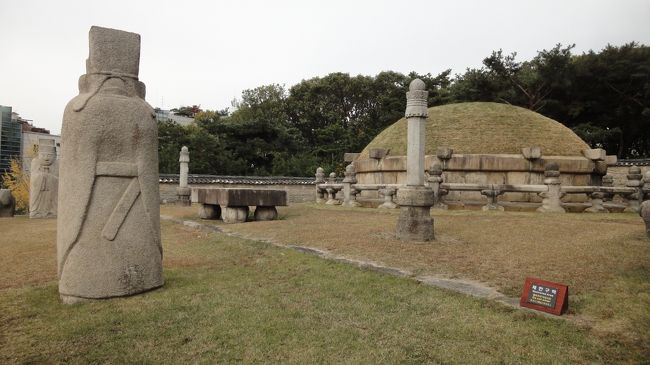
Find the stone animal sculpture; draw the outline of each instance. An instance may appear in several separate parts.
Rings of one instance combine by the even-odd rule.
[[[15,199],[11,193],[10,189],[0,189],[0,217],[13,217],[15,213],[15,203],[16,205]]]

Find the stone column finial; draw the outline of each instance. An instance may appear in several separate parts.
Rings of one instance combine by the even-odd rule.
[[[432,190],[424,186],[425,138],[426,119],[428,115],[427,105],[428,93],[425,89],[425,84],[422,80],[416,79],[410,83],[407,95],[407,103],[405,115],[407,119],[408,130],[407,135],[407,186],[397,190],[397,203],[400,207],[400,215],[398,219],[396,233],[397,238],[404,240],[419,241],[428,241],[434,239],[433,220],[429,212],[434,201],[434,195]]]
[[[561,189],[559,165],[553,162],[546,165],[544,174],[545,178],[543,183],[547,185],[548,191],[539,194],[543,199],[542,206],[537,209],[538,212],[544,212],[565,213],[565,209],[561,205],[561,199],[564,194]]]
[[[177,189],[177,194],[178,198],[177,203],[178,205],[187,206],[191,205],[190,197],[191,191],[188,185],[189,171],[189,161],[190,161],[188,148],[184,145],[181,149],[179,159],[180,167],[179,182],[179,186]]]

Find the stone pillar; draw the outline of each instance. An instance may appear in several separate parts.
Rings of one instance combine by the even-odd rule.
[[[438,209],[445,210],[449,208],[443,201],[443,196],[449,192],[447,190],[440,188],[443,181],[443,177],[442,176],[443,172],[442,165],[438,162],[434,162],[429,170],[429,175],[428,180],[429,186],[432,190],[434,194],[434,200],[433,209]]]
[[[423,81],[416,79],[410,83],[407,95],[407,104],[405,116],[408,124],[407,177],[407,186],[399,189],[397,193],[397,203],[400,207],[400,214],[397,222],[396,235],[398,239],[417,241],[428,241],[434,239],[433,220],[430,214],[430,209],[434,202],[434,195],[432,190],[424,186],[425,127],[428,114],[427,105],[428,93],[425,89],[425,85]]]
[[[55,218],[57,214],[58,186],[58,162],[56,156],[56,149],[54,139],[39,139],[38,156],[31,161],[31,167],[29,205],[29,218]]]
[[[631,166],[628,171],[627,178],[626,186],[629,187],[634,188],[635,192],[627,196],[628,201],[628,205],[623,212],[632,212],[636,213],[640,211],[640,204],[642,203],[644,195],[643,190],[643,186],[641,170],[638,166]]]
[[[387,188],[379,189],[379,194],[384,196],[384,203],[383,203],[377,207],[379,208],[384,209],[394,209],[398,208],[398,205],[393,202],[393,197],[396,193],[396,189],[395,188],[385,187]]]
[[[160,234],[160,205],[158,159],[158,129],[153,108],[145,101],[145,85],[139,80],[140,38],[139,34],[92,26],[89,33],[90,50],[86,65],[86,74],[79,79],[79,94],[68,103],[63,114],[57,230],[57,241],[59,292],[64,304],[89,299],[102,299],[136,294],[163,286],[162,249]]]
[[[9,189],[0,189],[0,218],[7,218],[15,216],[15,199]]]
[[[340,205],[341,201],[335,198],[337,193],[340,189],[334,187],[330,185],[325,189],[328,195],[328,200],[324,203],[327,205]],[[335,184],[336,182],[336,173],[332,171],[329,175],[328,184]]]
[[[505,193],[497,189],[488,189],[480,191],[481,195],[487,196],[488,201],[486,205],[482,207],[482,211],[504,211],[504,207],[499,205],[497,201],[498,196]]]
[[[559,180],[560,173],[558,163],[550,163],[545,166],[544,177],[545,175],[544,184],[548,186],[548,191],[538,194],[543,198],[542,202],[542,206],[537,209],[538,212],[542,212],[565,213],[565,209],[561,205],[561,198],[565,195],[561,191],[560,178]]]
[[[343,182],[343,187],[344,201],[342,205],[350,207],[356,207],[360,206],[360,203],[356,201],[356,189],[353,188],[352,185],[357,183],[356,172],[353,164],[351,163],[346,166],[345,176]]]
[[[584,210],[584,212],[589,213],[610,213],[603,205],[604,199],[607,195],[603,192],[599,191],[595,191],[589,194],[590,198],[591,207]]]
[[[188,185],[189,163],[189,152],[187,146],[182,146],[180,153],[179,161],[180,165],[179,186],[177,189],[177,195],[178,197],[177,204],[183,206],[190,206],[191,204],[190,197],[191,191]]]
[[[319,167],[318,167],[316,171],[315,178],[316,192],[317,194],[316,203],[324,203],[325,201],[325,190],[317,186],[321,184],[325,183],[325,176],[323,168]]]

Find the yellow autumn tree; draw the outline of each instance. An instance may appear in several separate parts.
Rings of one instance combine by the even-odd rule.
[[[16,210],[19,212],[27,212],[29,207],[29,190],[30,186],[29,175],[23,168],[20,162],[13,158],[10,162],[10,170],[3,173],[3,183],[5,187],[11,191],[16,201]]]

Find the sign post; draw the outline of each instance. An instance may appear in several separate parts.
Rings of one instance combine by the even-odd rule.
[[[523,291],[520,300],[520,306],[529,308],[557,315],[561,315],[567,311],[568,307],[568,286],[540,279],[527,277],[525,281]]]

